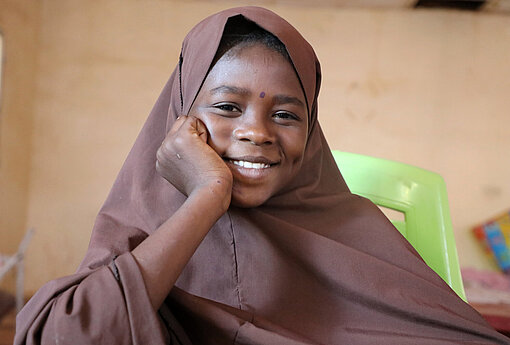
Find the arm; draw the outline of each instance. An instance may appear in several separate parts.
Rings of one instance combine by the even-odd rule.
[[[206,143],[207,133],[203,124],[193,117],[184,117],[177,121],[158,152],[158,172],[188,197],[184,204],[150,236],[134,226],[128,227],[106,214],[100,215],[104,232],[96,234],[95,245],[89,251],[97,264],[88,264],[75,274],[52,281],[43,286],[18,315],[15,344],[96,343],[121,344],[138,343],[162,344],[174,340],[173,326],[170,322],[167,327],[171,328],[169,334],[156,312],[185,265],[213,224],[229,208],[231,191],[231,174],[222,160]],[[108,268],[114,253],[121,254],[115,260],[115,267]],[[181,335],[178,342],[186,345],[185,335]],[[178,159],[174,150],[179,150],[182,159]],[[195,157],[191,161],[186,157]]]
[[[219,202],[215,198],[217,191],[205,189],[192,194],[173,216],[164,223],[150,236],[131,252],[140,268],[153,308],[157,310],[165,299],[183,269],[209,230],[224,212],[222,208],[218,207]]]
[[[164,300],[172,288],[183,269],[212,226],[226,211],[230,203],[232,184],[232,176],[228,168],[219,156],[207,143],[207,131],[202,122],[193,116],[182,116],[175,123],[158,151],[157,171],[188,197],[184,204],[150,236],[131,252],[140,268],[153,309],[158,310]]]

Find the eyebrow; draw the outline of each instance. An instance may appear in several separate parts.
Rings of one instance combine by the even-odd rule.
[[[252,95],[249,89],[234,86],[226,85],[222,85],[212,89],[209,91],[211,95],[222,93],[226,93],[244,95]],[[304,103],[296,97],[282,94],[273,96],[273,101],[277,104],[292,104],[304,107]]]
[[[210,94],[227,93],[245,95],[250,95],[251,93],[248,89],[232,86],[224,85],[220,86],[210,90]]]
[[[273,101],[277,104],[292,104],[305,107],[304,106],[304,103],[296,97],[285,95],[280,95],[282,94],[273,96]]]

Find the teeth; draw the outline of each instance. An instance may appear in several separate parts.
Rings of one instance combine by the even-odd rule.
[[[236,165],[246,168],[255,169],[260,169],[269,168],[270,166],[269,164],[261,163],[255,163],[246,161],[242,161],[232,160],[231,162]]]

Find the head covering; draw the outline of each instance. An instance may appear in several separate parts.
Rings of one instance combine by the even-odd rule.
[[[320,65],[311,46],[290,24],[274,13],[259,7],[241,7],[220,12],[207,18],[194,27],[184,40],[179,64],[167,83],[119,174],[109,195],[97,218],[87,254],[76,274],[52,282],[43,287],[18,317],[17,343],[37,343],[37,339],[66,339],[85,342],[100,339],[103,343],[180,344],[390,344],[509,343],[505,338],[489,328],[478,313],[460,299],[423,261],[412,247],[370,201],[350,193],[334,161],[317,119],[317,101],[321,78]],[[240,15],[254,22],[280,39],[287,49],[305,94],[309,116],[309,135],[301,170],[285,189],[259,207],[247,209],[231,207],[212,228],[186,267],[157,315],[152,311],[139,270],[129,252],[167,220],[184,203],[185,197],[157,173],[155,167],[156,151],[178,115],[188,113],[211,65],[228,19]]]

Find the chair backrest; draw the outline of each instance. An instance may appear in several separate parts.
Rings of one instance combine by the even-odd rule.
[[[393,220],[394,225],[419,253],[425,261],[462,299],[466,300],[459,266],[457,253],[450,216],[445,182],[440,175],[426,170],[398,162],[333,150],[333,156],[344,178],[352,193],[366,197],[379,206],[404,213],[404,220]]]

